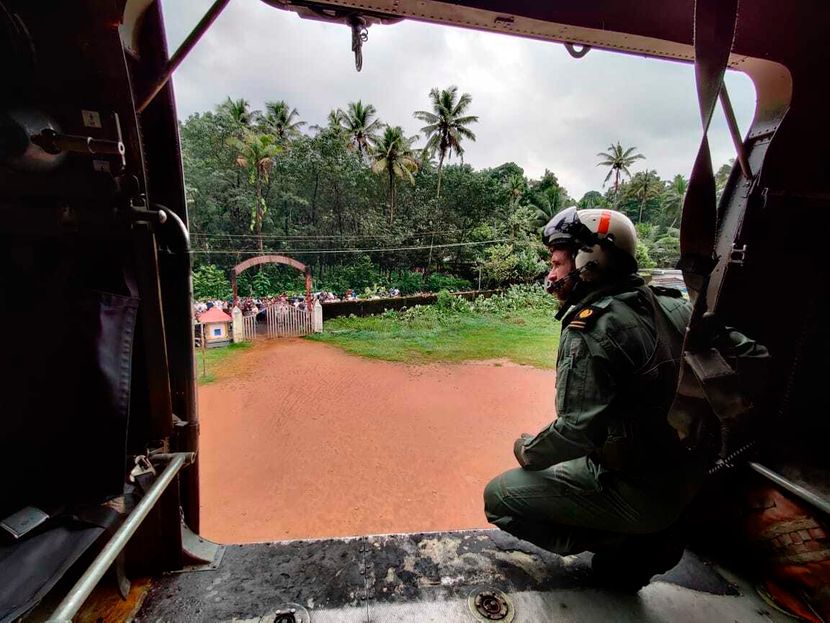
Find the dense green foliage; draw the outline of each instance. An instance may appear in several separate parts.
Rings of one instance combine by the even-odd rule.
[[[377,316],[340,318],[327,321],[325,333],[315,335],[311,338],[336,345],[352,353],[379,359],[412,363],[451,362],[470,360],[508,359],[516,363],[543,368],[554,368],[558,341],[558,322],[554,320],[555,302],[538,286],[513,286],[503,294],[487,298],[479,297],[470,303],[443,290],[439,293],[437,305],[417,306],[402,312],[388,312]]]
[[[225,275],[221,270],[214,266],[209,264],[203,264],[193,272],[193,292],[195,300],[225,300],[231,296],[231,288],[230,283]]]
[[[451,159],[464,154],[463,142],[476,140],[469,126],[478,122],[472,97],[454,87],[430,92],[427,109],[413,113],[425,123],[424,136],[406,137],[399,126],[385,123],[371,104],[353,101],[343,109],[332,110],[325,125],[305,127],[299,113],[283,101],[268,101],[263,113],[251,109],[246,100],[227,100],[213,111],[191,115],[180,127],[194,256],[196,298],[219,298],[230,286],[221,276],[241,260],[264,252],[285,253],[311,266],[316,289],[343,291],[398,287],[402,293],[477,285],[498,286],[537,281],[544,275],[547,257],[538,230],[558,211],[573,204],[585,208],[617,207],[641,226],[642,245],[638,253],[642,267],[672,268],[679,256],[678,226],[686,182],[682,176],[663,181],[653,170],[630,171],[644,156],[616,142],[600,155],[600,162],[583,165],[608,167],[609,187],[588,192],[578,201],[571,197],[552,171],[532,180],[513,162],[480,171]],[[303,291],[303,278],[293,270],[272,266],[246,272],[238,280],[241,295]],[[718,172],[719,191],[727,181],[728,167]]]

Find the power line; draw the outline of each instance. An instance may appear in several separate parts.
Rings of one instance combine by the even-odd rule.
[[[386,238],[390,234],[342,234],[320,235],[309,236],[301,235],[288,235],[284,236],[278,235],[236,234],[221,234],[209,233],[191,232],[191,236],[206,238],[237,238],[255,240],[261,239],[278,240],[303,240],[363,238]],[[415,237],[438,234],[445,234],[446,230],[441,231],[423,232],[412,233],[407,237]]]
[[[454,243],[419,246],[394,247],[367,249],[323,249],[309,250],[293,249],[288,251],[284,250],[260,250],[251,251],[242,250],[238,251],[230,250],[198,250],[194,249],[189,252],[192,254],[199,254],[208,255],[215,254],[220,255],[224,254],[229,255],[247,255],[278,254],[288,252],[296,254],[311,254],[315,255],[324,254],[353,253],[363,253],[405,251],[458,247],[484,245],[510,241],[512,239],[506,238],[483,241]]]

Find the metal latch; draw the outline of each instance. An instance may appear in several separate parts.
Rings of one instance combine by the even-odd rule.
[[[0,528],[10,535],[16,541],[45,522],[51,517],[48,514],[39,508],[31,506],[27,506],[0,521]]]
[[[745,244],[740,247],[733,243],[730,250],[729,259],[729,263],[738,265],[743,266],[745,262],[747,250],[747,245]]]
[[[157,475],[155,469],[146,455],[140,455],[135,457],[135,465],[130,473],[130,481],[135,482],[137,477],[147,474]]]
[[[117,113],[112,113],[112,123],[114,127],[115,139],[104,139],[86,135],[71,135],[60,133],[49,127],[44,128],[38,133],[30,137],[31,142],[39,147],[49,154],[56,155],[66,152],[70,152],[92,156],[113,156],[119,158],[121,170],[126,166],[125,147],[123,142],[120,121]],[[95,111],[85,111],[84,120],[88,127],[96,127],[96,125],[88,122],[88,115]],[[100,164],[96,164],[97,169],[104,170]],[[101,126],[99,121],[97,126]]]

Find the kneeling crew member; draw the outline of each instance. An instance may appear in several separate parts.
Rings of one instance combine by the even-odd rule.
[[[535,436],[524,434],[513,445],[519,467],[497,476],[484,491],[485,512],[489,522],[516,536],[561,555],[594,551],[593,570],[600,580],[635,590],[678,563],[684,548],[673,527],[700,485],[705,472],[703,464],[689,455],[666,419],[675,392],[684,332],[692,309],[677,291],[646,286],[636,272],[636,231],[629,218],[613,210],[568,208],[554,217],[544,229],[544,241],[551,253],[547,290],[561,301],[557,317],[562,323],[556,375],[556,419]]]

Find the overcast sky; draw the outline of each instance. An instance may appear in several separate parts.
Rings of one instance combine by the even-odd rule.
[[[362,73],[355,72],[348,27],[300,19],[296,14],[269,7],[259,0],[234,0],[175,73],[174,83],[180,119],[213,108],[227,97],[248,99],[254,109],[262,109],[266,100],[286,100],[310,124],[324,124],[329,111],[358,99],[375,105],[383,122],[401,126],[412,136],[423,125],[412,117],[413,110],[428,109],[429,89],[454,85],[473,96],[470,112],[481,119],[473,128],[478,141],[465,143],[465,161],[479,169],[513,161],[523,168],[527,177],[540,177],[546,168],[552,170],[575,199],[591,189],[601,189],[606,171],[596,166],[598,153],[617,141],[636,148],[648,158],[636,164],[634,170],[655,169],[664,179],[680,173],[688,177],[700,139],[700,124],[692,66],[594,50],[581,60],[570,58],[562,45],[409,21],[370,28]],[[205,12],[213,0],[166,0],[165,15],[171,54]],[[755,108],[755,89],[746,75],[729,72],[727,84],[742,134],[747,130]],[[709,137],[717,167],[735,154],[719,108]]]

